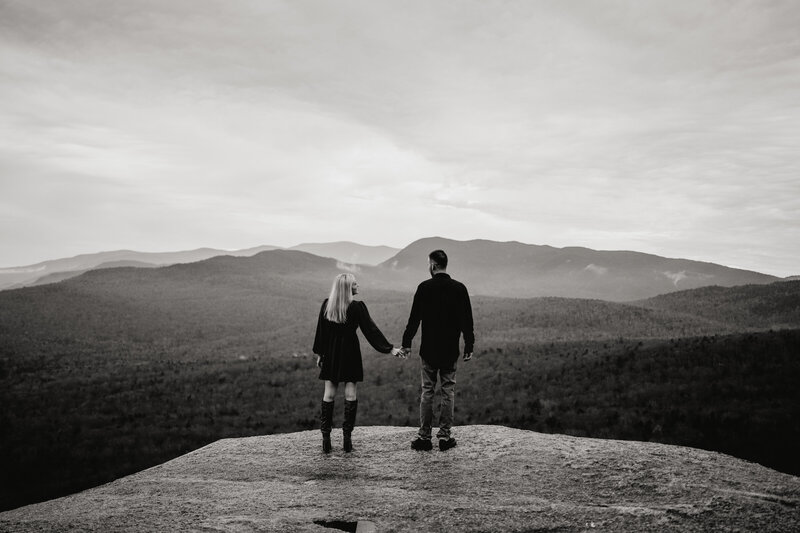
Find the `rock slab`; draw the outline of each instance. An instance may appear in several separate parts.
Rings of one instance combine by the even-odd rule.
[[[447,451],[416,452],[410,448],[414,427],[356,427],[353,454],[341,451],[341,431],[334,430],[334,453],[322,455],[318,431],[222,440],[158,466],[81,493],[0,513],[0,531],[40,532],[72,530],[93,532],[126,531],[310,531],[336,533],[321,523],[373,524],[376,532],[556,532],[727,531],[800,532],[800,478],[715,452],[659,444],[550,435],[498,426],[465,426],[454,429],[459,446]]]

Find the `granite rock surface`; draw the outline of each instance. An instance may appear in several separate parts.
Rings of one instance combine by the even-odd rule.
[[[77,494],[0,513],[0,531],[39,532],[67,530],[97,532],[122,531],[303,531],[332,532],[370,521],[378,532],[564,532],[593,531],[616,532],[667,531],[800,531],[800,478],[718,453],[659,444],[550,435],[498,426],[462,426],[453,430],[459,446],[445,452],[417,452],[410,448],[414,427],[356,427],[353,454],[341,451],[341,431],[333,430],[334,452],[322,455],[318,431],[221,440],[156,467]]]

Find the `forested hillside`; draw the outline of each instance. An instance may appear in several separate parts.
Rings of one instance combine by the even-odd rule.
[[[312,357],[286,355],[282,358],[235,356],[213,360],[172,359],[164,352],[150,356],[125,351],[87,356],[85,346],[73,345],[50,355],[30,356],[4,352],[0,369],[2,383],[0,425],[5,430],[0,449],[0,466],[4,474],[1,507],[5,509],[93,486],[165,461],[220,438],[314,429],[322,389]],[[661,341],[618,340],[607,342],[579,342],[481,349],[472,362],[460,364],[456,424],[500,424],[539,431],[608,438],[647,440],[693,446],[725,452],[794,474],[800,474],[796,450],[800,442],[800,398],[796,384],[800,378],[800,330]],[[366,351],[365,381],[360,388],[359,425],[417,425],[419,364],[414,358],[404,361]],[[342,404],[339,397],[335,421],[340,425]]]
[[[767,285],[746,285],[728,288],[716,286],[706,287],[688,291],[682,291],[663,295],[634,303],[646,308],[690,315],[720,321],[761,328],[771,328],[792,327],[800,322],[800,280],[778,282]]]
[[[0,292],[0,508],[4,509],[85,488],[164,461],[219,438],[314,428],[321,390],[310,349],[317,312],[338,269],[335,261],[299,252],[280,251],[244,258],[221,257],[198,263],[151,269],[126,268],[94,271],[62,283]],[[512,299],[473,297],[477,341],[475,361],[462,365],[459,373],[457,423],[497,423],[540,431],[685,444],[723,451],[793,473],[800,472],[792,450],[798,446],[798,355],[800,282],[747,287],[699,290],[634,304],[558,298]],[[360,424],[416,425],[419,367],[415,355],[406,362],[375,353],[363,340],[366,382],[360,387]],[[391,341],[398,342],[410,307],[411,292],[380,290],[366,283],[361,295],[379,326]]]

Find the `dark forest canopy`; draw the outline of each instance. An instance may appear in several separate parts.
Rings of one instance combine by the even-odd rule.
[[[86,488],[170,459],[219,438],[315,428],[320,388],[310,350],[316,312],[337,270],[336,262],[296,252],[250,257],[247,262],[231,257],[156,269],[125,268],[97,271],[57,284],[0,292],[0,470],[4,473],[0,494],[0,508],[5,509]],[[629,304],[562,298],[514,299],[474,296],[477,344],[475,360],[461,367],[458,390],[456,424],[488,423],[585,436],[659,441],[722,451],[792,473],[800,472],[792,451],[800,444],[798,391],[800,340],[800,281],[765,285],[697,289]],[[360,390],[359,424],[416,425],[418,386],[417,360],[400,361],[375,353],[365,345],[365,381]],[[410,292],[383,290],[367,284],[361,295],[389,341],[398,342],[411,303]],[[253,275],[253,260],[261,273]]]

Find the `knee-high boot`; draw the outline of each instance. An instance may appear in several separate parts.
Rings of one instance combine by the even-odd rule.
[[[322,401],[320,415],[320,429],[322,434],[323,444],[323,453],[330,453],[332,448],[330,437],[332,426],[332,422],[334,406],[334,401],[329,402]]]
[[[357,400],[351,401],[345,400],[344,420],[342,424],[343,436],[343,447],[345,452],[351,452],[353,448],[352,445],[351,435],[355,425],[358,402]]]

